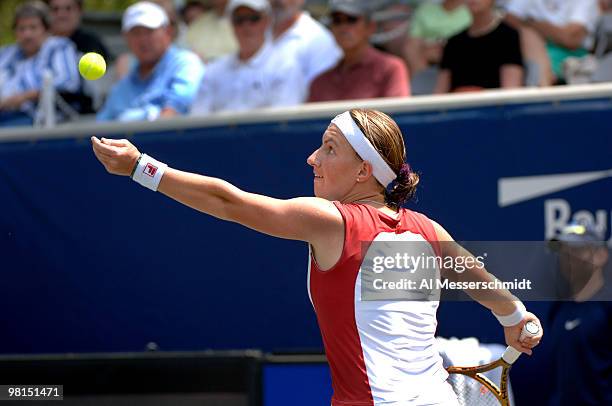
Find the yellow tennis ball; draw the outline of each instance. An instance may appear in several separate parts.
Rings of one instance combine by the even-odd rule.
[[[105,74],[106,68],[106,64],[104,58],[97,53],[91,52],[82,56],[79,62],[79,72],[85,79],[90,80],[96,80],[100,78]]]

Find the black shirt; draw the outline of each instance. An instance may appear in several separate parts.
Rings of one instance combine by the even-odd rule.
[[[502,21],[494,30],[484,35],[476,37],[470,36],[466,30],[450,38],[445,47],[442,60],[440,65],[441,69],[448,69],[451,73],[451,91],[464,86],[473,86],[485,88],[500,88],[500,70],[503,65],[523,65],[519,35],[517,31]]]
[[[555,387],[551,394],[550,405],[559,406],[595,406],[612,404],[612,302],[606,301],[591,301],[579,303],[566,301],[554,303],[551,313],[551,324],[543,338],[552,343],[555,360],[551,375],[555,380]]]
[[[77,50],[83,53],[94,52],[98,53],[108,60],[112,57],[108,51],[108,50],[99,37],[95,34],[85,30],[78,28],[70,37],[76,46]]]

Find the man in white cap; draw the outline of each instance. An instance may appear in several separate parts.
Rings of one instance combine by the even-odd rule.
[[[290,106],[301,103],[305,96],[304,76],[296,59],[286,57],[275,50],[267,35],[271,22],[271,9],[268,0],[231,0],[226,11],[230,19],[235,36],[239,44],[239,51],[220,58],[208,66],[196,101],[191,114],[200,115],[222,111],[244,111],[256,108]]]
[[[126,77],[113,86],[106,102],[96,118],[100,121],[121,120],[119,121],[151,120],[185,114],[189,112],[204,72],[204,67],[197,55],[189,51],[176,48],[172,43],[172,37],[169,27],[169,20],[165,12],[158,4],[142,1],[131,6],[125,11],[122,21],[122,30],[129,48],[138,61]]]

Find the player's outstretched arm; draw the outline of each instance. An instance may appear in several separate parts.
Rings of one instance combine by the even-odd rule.
[[[306,197],[284,200],[246,192],[223,180],[167,168],[158,187],[158,191],[190,207],[218,218],[238,223],[266,234],[282,238],[306,241],[318,246],[331,238],[343,237],[343,221],[340,214],[333,204],[327,200],[311,197]],[[131,176],[140,156],[138,149],[127,140],[114,140],[92,137],[93,152],[108,172],[119,176]]]
[[[522,302],[506,289],[465,289],[466,294],[493,312],[503,325],[506,343],[524,353],[531,355],[533,347],[539,344],[543,333],[540,321],[534,314],[526,311]],[[457,244],[447,231],[441,226],[434,222],[434,226],[438,239],[441,243],[442,256],[456,258],[461,257],[465,258],[473,256],[469,251]],[[497,279],[483,267],[475,266],[466,268],[461,274],[450,270],[443,270],[442,274],[449,279],[464,282],[490,282]],[[539,333],[534,336],[524,336],[520,338],[523,327],[528,321],[532,321],[540,326]],[[472,263],[477,264],[477,260]]]

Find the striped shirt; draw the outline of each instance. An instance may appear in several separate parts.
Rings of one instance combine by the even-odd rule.
[[[42,89],[44,71],[49,70],[52,75],[54,87],[57,91],[75,93],[79,91],[81,83],[78,71],[78,58],[76,49],[73,43],[67,38],[51,36],[45,40],[39,51],[34,55],[28,58],[16,44],[0,48],[0,99],[2,99],[29,91]],[[34,114],[36,104],[30,101],[21,105],[20,110],[29,114]]]

